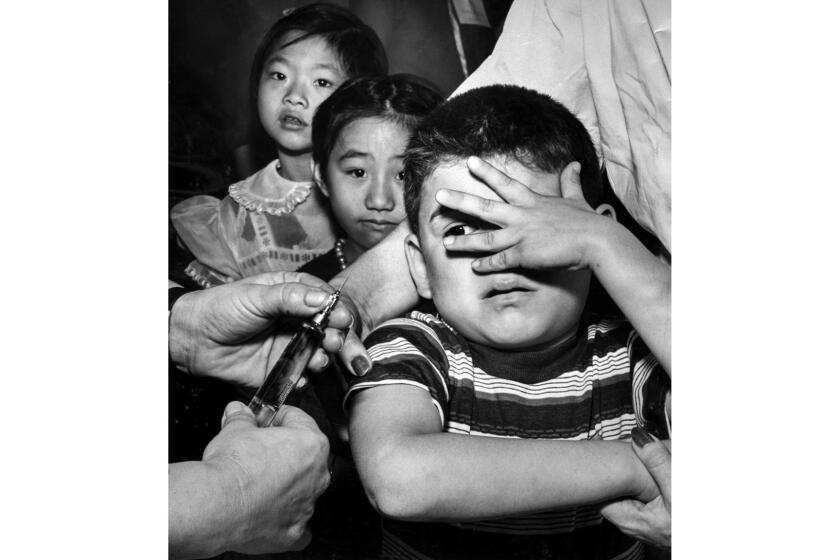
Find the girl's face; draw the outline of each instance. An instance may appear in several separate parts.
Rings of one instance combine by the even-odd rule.
[[[378,117],[366,117],[349,122],[339,134],[327,162],[327,176],[320,179],[325,185],[325,194],[329,197],[334,216],[346,234],[348,258],[353,258],[376,244],[405,218],[403,195],[403,154],[411,132],[401,124]]]
[[[337,55],[325,40],[318,36],[312,36],[283,48],[278,48],[266,58],[260,79],[257,97],[257,105],[260,122],[280,150],[293,154],[312,152],[311,132],[311,123],[318,106],[340,85],[348,78]],[[295,38],[291,34],[277,43],[281,45]]]

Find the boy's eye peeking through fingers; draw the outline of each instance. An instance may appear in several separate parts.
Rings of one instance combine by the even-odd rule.
[[[476,228],[470,225],[466,224],[455,224],[445,229],[443,237],[456,236],[461,236],[470,233],[474,232]]]
[[[470,219],[450,224],[444,227],[442,238],[453,236],[461,236],[484,231],[499,229],[496,225],[477,219]]]

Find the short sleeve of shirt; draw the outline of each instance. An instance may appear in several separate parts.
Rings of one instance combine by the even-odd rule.
[[[213,282],[213,276],[228,277],[238,280],[242,275],[236,263],[236,259],[229,245],[224,225],[224,215],[231,212],[231,202],[228,196],[223,201],[207,195],[197,195],[189,198],[175,205],[170,214],[172,224],[180,238],[198,262],[191,265],[190,276],[206,287],[224,282]]]
[[[411,385],[428,391],[440,416],[441,426],[445,424],[446,411],[448,407],[449,389],[447,381],[448,362],[443,344],[435,329],[426,322],[412,318],[402,318],[386,322],[376,329],[366,338],[365,343],[373,364],[371,371],[363,377],[354,380],[345,398],[345,408],[359,391],[386,385]]]
[[[665,371],[650,351],[635,329],[631,329],[627,341],[628,355],[632,371],[633,402],[638,425],[661,439],[670,439],[670,377]]]

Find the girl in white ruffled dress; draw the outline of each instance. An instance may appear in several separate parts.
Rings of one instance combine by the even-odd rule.
[[[260,171],[229,187],[229,195],[222,200],[206,195],[194,196],[174,206],[171,212],[172,223],[180,239],[196,259],[185,270],[198,284],[207,287],[269,271],[293,271],[334,247],[336,230],[327,200],[312,182],[312,122],[317,108],[343,82],[359,75],[387,75],[387,59],[383,45],[373,30],[346,9],[328,4],[313,4],[300,8],[287,10],[266,34],[256,52],[251,72],[251,90],[261,125],[276,145],[277,158]]]

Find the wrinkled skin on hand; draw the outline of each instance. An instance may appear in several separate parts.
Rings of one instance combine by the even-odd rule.
[[[661,547],[671,547],[671,455],[669,442],[663,442],[647,434],[640,438],[635,430],[632,447],[653,478],[659,490],[659,495],[646,502],[631,499],[618,501],[608,504],[601,509],[602,515],[625,533],[642,541]]]
[[[186,294],[175,303],[170,316],[170,353],[176,364],[194,374],[210,376],[252,388],[258,387],[281,353],[302,321],[309,319],[322,308],[333,288],[328,284],[310,275],[299,273],[277,272],[264,274],[225,285]],[[323,343],[309,361],[309,371],[320,371],[329,364],[327,352],[337,352],[343,348],[342,356],[348,363],[357,355],[367,355],[351,325],[359,323],[355,305],[343,297],[330,316]]]
[[[311,535],[307,523],[313,514],[315,501],[328,487],[330,479],[327,464],[329,444],[311,417],[293,406],[282,406],[272,427],[258,428],[250,410],[241,403],[230,403],[225,412],[222,431],[207,445],[202,462],[224,471],[227,478],[236,482],[227,490],[236,494],[235,502],[240,506],[228,531],[229,550],[254,554],[303,549],[311,541]]]

